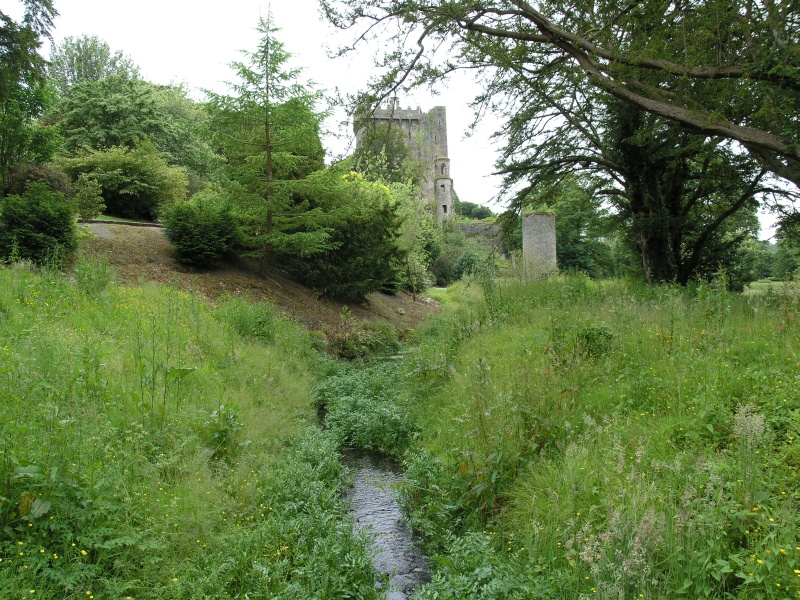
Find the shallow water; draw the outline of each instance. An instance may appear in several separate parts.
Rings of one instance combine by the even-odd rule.
[[[374,551],[373,564],[376,572],[389,575],[390,591],[387,600],[402,600],[410,597],[415,587],[430,580],[425,557],[414,547],[412,531],[402,519],[401,509],[392,492],[391,485],[402,477],[400,467],[393,461],[366,453],[347,453],[344,458],[345,464],[355,470],[355,484],[346,497],[354,515],[356,533],[365,530],[375,536],[372,545]]]

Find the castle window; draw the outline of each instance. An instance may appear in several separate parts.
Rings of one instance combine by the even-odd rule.
[[[445,186],[446,188],[445,184],[441,184],[440,186],[442,190],[445,190]]]
[[[443,163],[441,166],[441,174],[444,175],[445,173],[445,166]]]
[[[447,205],[443,205],[442,204],[443,214],[447,214],[447,207],[448,209]]]
[[[434,135],[434,142],[437,142],[437,137],[438,136]]]

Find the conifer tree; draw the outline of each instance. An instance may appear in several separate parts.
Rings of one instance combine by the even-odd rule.
[[[324,152],[319,136],[321,115],[314,111],[320,95],[308,84],[299,84],[300,70],[287,67],[290,54],[275,36],[277,31],[269,15],[259,20],[260,44],[255,52],[245,52],[245,60],[231,64],[239,80],[229,84],[231,95],[208,93],[208,108],[210,113],[212,138],[227,160],[224,170],[225,182],[242,223],[249,254],[260,259],[262,273],[275,253],[309,255],[331,249],[332,245],[322,209],[310,207],[306,185],[298,185],[312,173],[324,168]]]

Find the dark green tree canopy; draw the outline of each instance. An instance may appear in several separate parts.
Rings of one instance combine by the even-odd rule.
[[[49,157],[53,149],[49,133],[34,122],[42,113],[47,103],[45,62],[38,52],[44,37],[49,37],[53,18],[57,15],[52,0],[26,0],[23,20],[18,24],[0,9],[0,196],[11,188],[13,167],[28,161],[40,161]]]

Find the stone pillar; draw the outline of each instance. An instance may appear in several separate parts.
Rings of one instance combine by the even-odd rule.
[[[525,273],[534,277],[548,276],[557,272],[555,214],[549,213],[529,213],[522,216],[523,245],[523,260]]]

